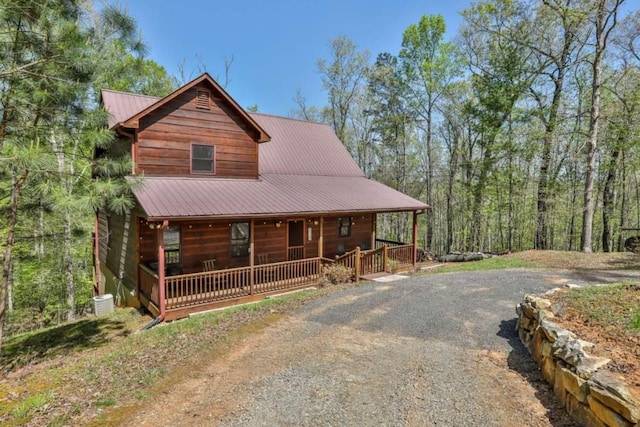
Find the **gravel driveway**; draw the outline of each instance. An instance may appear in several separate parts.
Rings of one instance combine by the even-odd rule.
[[[514,307],[525,293],[540,293],[567,282],[584,283],[619,281],[624,274],[600,273],[582,277],[563,272],[535,270],[502,270],[498,271],[439,274],[412,278],[390,283],[374,283],[337,292],[305,306],[294,314],[253,334],[220,358],[213,360],[206,373],[196,372],[189,380],[177,385],[132,421],[139,425],[157,425],[158,419],[165,425],[280,426],[349,426],[353,425],[436,426],[573,426],[564,412],[556,407],[552,395],[516,336]]]

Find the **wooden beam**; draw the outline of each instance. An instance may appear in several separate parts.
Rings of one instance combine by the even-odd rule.
[[[253,295],[254,291],[254,275],[255,257],[254,242],[254,238],[255,224],[253,218],[250,222],[250,244],[249,249],[250,271],[250,279],[249,277],[250,285],[250,295]]]
[[[412,263],[415,267],[417,264],[417,250],[418,228],[418,211],[414,211],[413,214],[413,244]]]
[[[373,212],[372,217],[372,222],[371,241],[371,249],[376,249],[376,238],[377,218],[377,214]]]
[[[360,248],[358,245],[355,250],[354,268],[355,282],[358,282],[360,278]]]
[[[321,258],[323,257],[323,239],[324,219],[321,215],[320,220],[319,232],[318,245],[318,257]]]
[[[163,318],[166,312],[165,283],[165,263],[164,240],[164,228],[159,224],[154,224],[156,227],[156,238],[158,254],[158,277],[160,313],[160,317]]]

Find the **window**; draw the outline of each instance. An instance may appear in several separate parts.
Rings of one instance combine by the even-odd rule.
[[[196,89],[196,94],[195,101],[197,110],[198,109],[204,109],[209,110],[210,108],[210,95],[208,91],[199,89]]]
[[[338,218],[338,236],[341,237],[350,237],[351,233],[351,218],[349,217],[340,217],[342,218]]]
[[[191,149],[191,171],[195,173],[214,173],[214,167],[215,147],[211,145],[192,144]]]
[[[180,226],[170,226],[163,230],[163,235],[165,258],[165,264],[180,264]]]
[[[250,231],[249,222],[241,222],[239,223],[231,223],[231,256],[235,258],[240,257],[245,257],[249,255]]]

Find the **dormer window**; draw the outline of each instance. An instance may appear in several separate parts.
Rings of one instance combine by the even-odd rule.
[[[195,101],[197,110],[198,109],[204,109],[209,110],[210,108],[210,95],[209,91],[200,89],[196,89],[196,96]]]
[[[192,173],[207,173],[211,174],[215,173],[215,146],[211,145],[193,144],[191,146],[191,169]]]

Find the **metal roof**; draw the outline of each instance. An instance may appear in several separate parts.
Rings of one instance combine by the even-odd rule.
[[[289,174],[339,176],[365,176],[329,125],[293,119],[255,113],[249,113],[271,136],[271,141],[259,147],[259,167],[260,173],[269,174]]]
[[[270,140],[270,136],[212,77],[207,72],[203,74],[175,90],[166,96],[161,98],[141,95],[137,95],[105,90],[101,92],[103,104],[110,114],[108,122],[110,130],[117,126],[128,128],[137,128],[139,119],[145,116],[179,96],[188,90],[202,83],[209,86],[219,96],[226,100],[227,105],[246,121],[248,125],[258,133],[258,142],[266,142]],[[106,92],[107,98],[104,97]]]
[[[349,213],[370,211],[389,212],[428,209],[428,205],[375,181],[366,178],[354,160],[329,126],[311,122],[256,113],[244,114],[272,139],[259,145],[259,180],[192,177],[145,177],[141,185],[133,190],[136,197],[149,219],[162,219],[196,217],[235,217],[272,216],[298,214]],[[161,98],[104,90],[100,93],[104,106],[110,112],[109,127],[117,126],[160,103]]]
[[[160,98],[151,96],[141,95],[121,92],[110,90],[102,89],[101,94],[102,102],[109,113],[108,124],[109,130],[118,124],[123,122],[157,102]]]
[[[134,193],[147,215],[149,219],[175,219],[189,217],[225,217],[274,216],[288,214],[307,214],[363,212],[368,211],[386,212],[428,209],[427,205],[391,188],[362,176],[330,176],[263,174],[259,180],[233,179],[162,177],[146,177],[138,188],[134,189]]]

